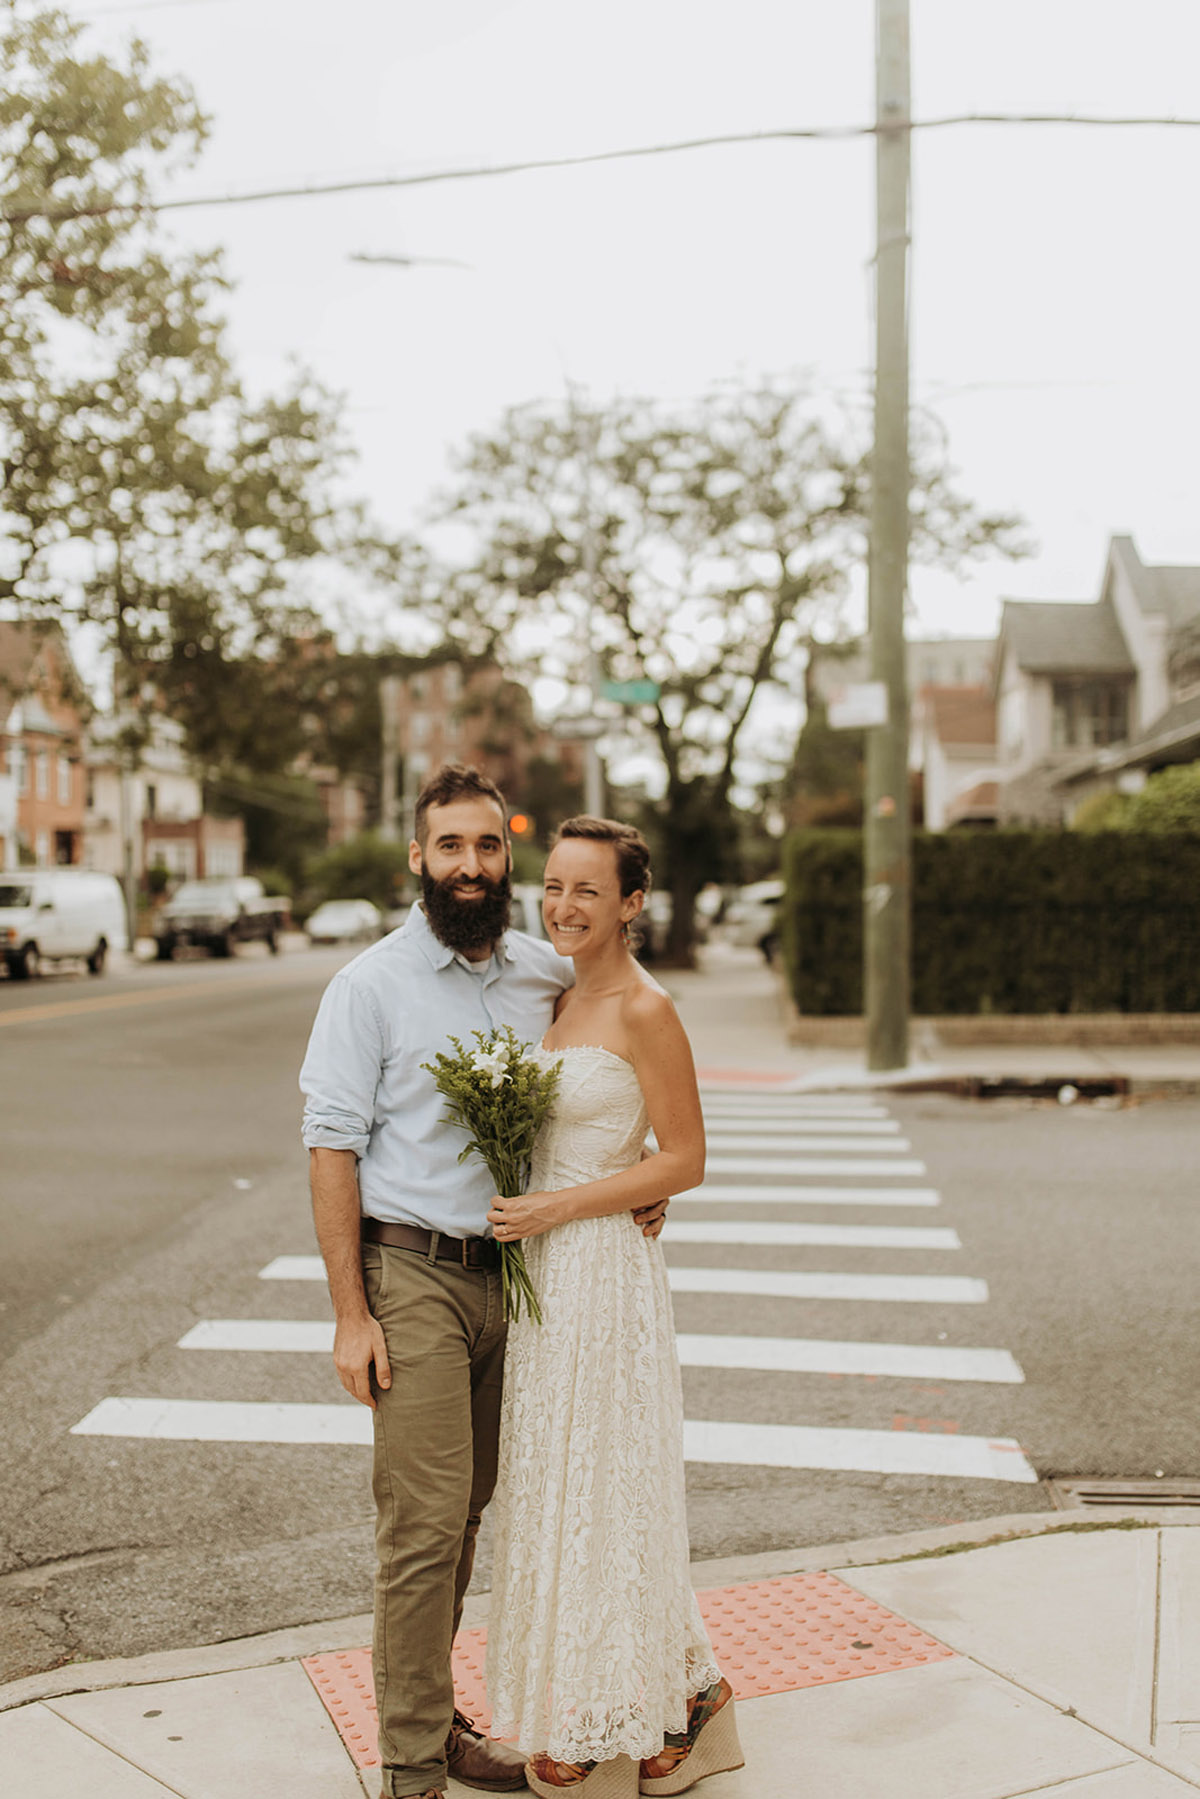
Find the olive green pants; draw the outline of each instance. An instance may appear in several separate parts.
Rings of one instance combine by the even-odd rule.
[[[384,1795],[413,1795],[446,1785],[445,1745],[454,1707],[451,1648],[470,1578],[481,1514],[495,1488],[505,1331],[499,1272],[476,1271],[400,1248],[364,1243],[363,1264],[368,1307],[383,1329],[393,1376],[389,1390],[375,1388],[373,1485],[377,1510],[373,1665]]]

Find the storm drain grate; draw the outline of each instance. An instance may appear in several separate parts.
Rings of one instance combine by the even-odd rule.
[[[1057,1508],[1066,1510],[1085,1509],[1089,1510],[1163,1508],[1200,1508],[1200,1481],[1169,1479],[1134,1480],[1081,1479],[1050,1479],[1045,1483]]]
[[[958,1085],[965,1097],[976,1099],[1000,1098],[1055,1099],[1064,1104],[1101,1099],[1125,1098],[1129,1092],[1129,1079],[1124,1076],[1083,1076],[1075,1077],[965,1076]]]

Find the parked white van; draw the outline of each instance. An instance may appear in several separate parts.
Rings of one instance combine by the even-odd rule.
[[[42,962],[84,958],[90,974],[102,973],[109,950],[127,950],[128,940],[124,900],[120,885],[113,876],[86,870],[59,867],[0,871],[0,951],[11,978],[24,980],[38,973]]]

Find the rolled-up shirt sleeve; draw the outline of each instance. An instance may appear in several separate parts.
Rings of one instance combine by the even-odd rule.
[[[305,1097],[302,1137],[305,1146],[352,1151],[361,1158],[368,1144],[374,1122],[376,1098],[386,1051],[382,1021],[371,995],[361,986],[336,977],[324,993],[312,1030],[299,1081]]]

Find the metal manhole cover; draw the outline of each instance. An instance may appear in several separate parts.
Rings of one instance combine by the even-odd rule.
[[[1056,1508],[1068,1510],[1136,1509],[1149,1507],[1200,1508],[1200,1480],[1165,1479],[1135,1480],[1074,1478],[1070,1479],[1050,1479],[1046,1483]]]

